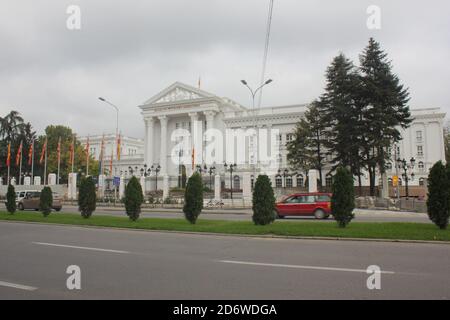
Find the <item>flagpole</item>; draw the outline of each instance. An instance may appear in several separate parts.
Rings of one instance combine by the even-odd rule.
[[[34,152],[35,154],[34,149],[34,145],[35,141],[33,138],[32,145],[32,155],[31,172],[31,185],[34,185]]]
[[[58,145],[58,153],[57,157],[58,155],[58,159],[57,176],[57,185],[59,185],[60,175],[60,153],[61,143],[61,139],[59,136]]]
[[[21,143],[20,158],[19,175],[19,185],[23,184],[22,183],[22,178],[21,180],[22,174],[22,167],[23,151],[23,146]]]
[[[71,167],[71,171],[73,174],[74,170],[74,163],[75,147],[75,135],[73,135],[72,146],[71,162],[72,162]]]
[[[44,173],[44,186],[48,185],[47,184],[47,152],[48,148],[47,143],[47,139],[46,137],[45,148],[45,156]]]
[[[89,134],[88,137],[86,148],[86,177],[88,177],[89,171],[89,146],[90,148],[89,143]]]
[[[10,161],[11,147],[11,143],[10,141],[8,146],[7,163],[8,168],[7,179],[7,184],[9,187],[10,183]]]

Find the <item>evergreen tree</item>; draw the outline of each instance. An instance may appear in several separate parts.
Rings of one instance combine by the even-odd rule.
[[[191,224],[195,224],[197,219],[201,212],[203,208],[203,186],[201,176],[198,172],[195,172],[188,180],[185,191],[184,200],[184,205],[183,210],[185,217]]]
[[[40,199],[39,208],[42,213],[43,213],[44,217],[47,217],[50,213],[52,208],[53,202],[53,198],[52,191],[50,187],[46,186],[42,190],[40,194]]]
[[[392,71],[392,64],[387,58],[387,54],[381,49],[380,44],[371,37],[368,45],[364,50],[360,57],[360,67],[362,86],[358,93],[359,98],[363,105],[362,115],[364,120],[365,136],[362,146],[366,164],[369,171],[370,186],[372,195],[374,194],[375,178],[375,165],[383,176],[385,173],[386,163],[390,156],[386,151],[392,144],[402,139],[398,127],[407,128],[412,121],[408,105],[409,99],[409,95],[408,90],[401,85],[398,77]]]
[[[141,206],[144,200],[142,188],[138,179],[134,175],[129,181],[125,188],[125,193],[124,202],[127,214],[132,221],[136,221],[139,217],[141,210]]]
[[[343,167],[338,167],[335,175],[333,178],[332,191],[331,206],[332,214],[335,219],[340,227],[343,228],[347,226],[354,217],[353,211],[355,206],[354,186],[353,177],[350,172],[350,171]]]
[[[9,184],[6,196],[6,206],[7,210],[10,214],[14,214],[16,210],[16,196],[15,189],[13,185]]]
[[[322,179],[322,172],[325,160],[325,151],[324,146],[326,143],[324,135],[326,129],[320,108],[320,101],[314,101],[305,113],[305,116],[297,123],[294,135],[294,139],[287,143],[287,147],[288,153],[287,158],[292,169],[305,171],[306,176],[309,169],[317,169],[319,172],[319,186],[323,186]]]
[[[94,181],[91,175],[87,177],[82,179],[80,183],[78,201],[79,210],[83,218],[89,218],[96,209],[96,189]]]
[[[450,166],[445,167],[441,161],[434,164],[429,173],[428,180],[428,189],[427,210],[430,220],[434,223],[441,229],[446,229],[449,223],[450,209]]]
[[[259,175],[256,181],[253,192],[252,206],[253,214],[252,218],[255,225],[266,225],[272,223],[275,219],[276,215],[275,206],[275,198],[272,187],[270,179],[267,175]]]

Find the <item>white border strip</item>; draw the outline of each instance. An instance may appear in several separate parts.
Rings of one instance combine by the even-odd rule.
[[[68,248],[78,249],[94,251],[108,252],[113,253],[128,254],[131,252],[127,251],[115,250],[109,249],[105,249],[89,247],[85,247],[68,245],[57,244],[40,242],[32,242],[33,244],[47,246],[59,247]]]
[[[18,284],[8,282],[0,281],[0,286],[7,287],[24,290],[29,291],[34,291],[38,289],[35,287]]]

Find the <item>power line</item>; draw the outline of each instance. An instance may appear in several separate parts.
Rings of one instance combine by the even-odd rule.
[[[270,35],[273,11],[273,8],[274,0],[270,0],[269,6],[269,10],[267,22],[266,32],[265,45],[264,52],[262,69],[260,85],[263,85],[265,80],[265,76],[268,53],[270,36]],[[261,88],[258,99],[258,108],[262,107],[261,106],[263,90]]]

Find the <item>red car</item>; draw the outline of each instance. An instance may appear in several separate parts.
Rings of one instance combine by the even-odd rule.
[[[299,193],[290,195],[281,201],[276,204],[277,218],[283,218],[287,216],[315,216],[316,219],[327,219],[331,214],[331,193]]]

